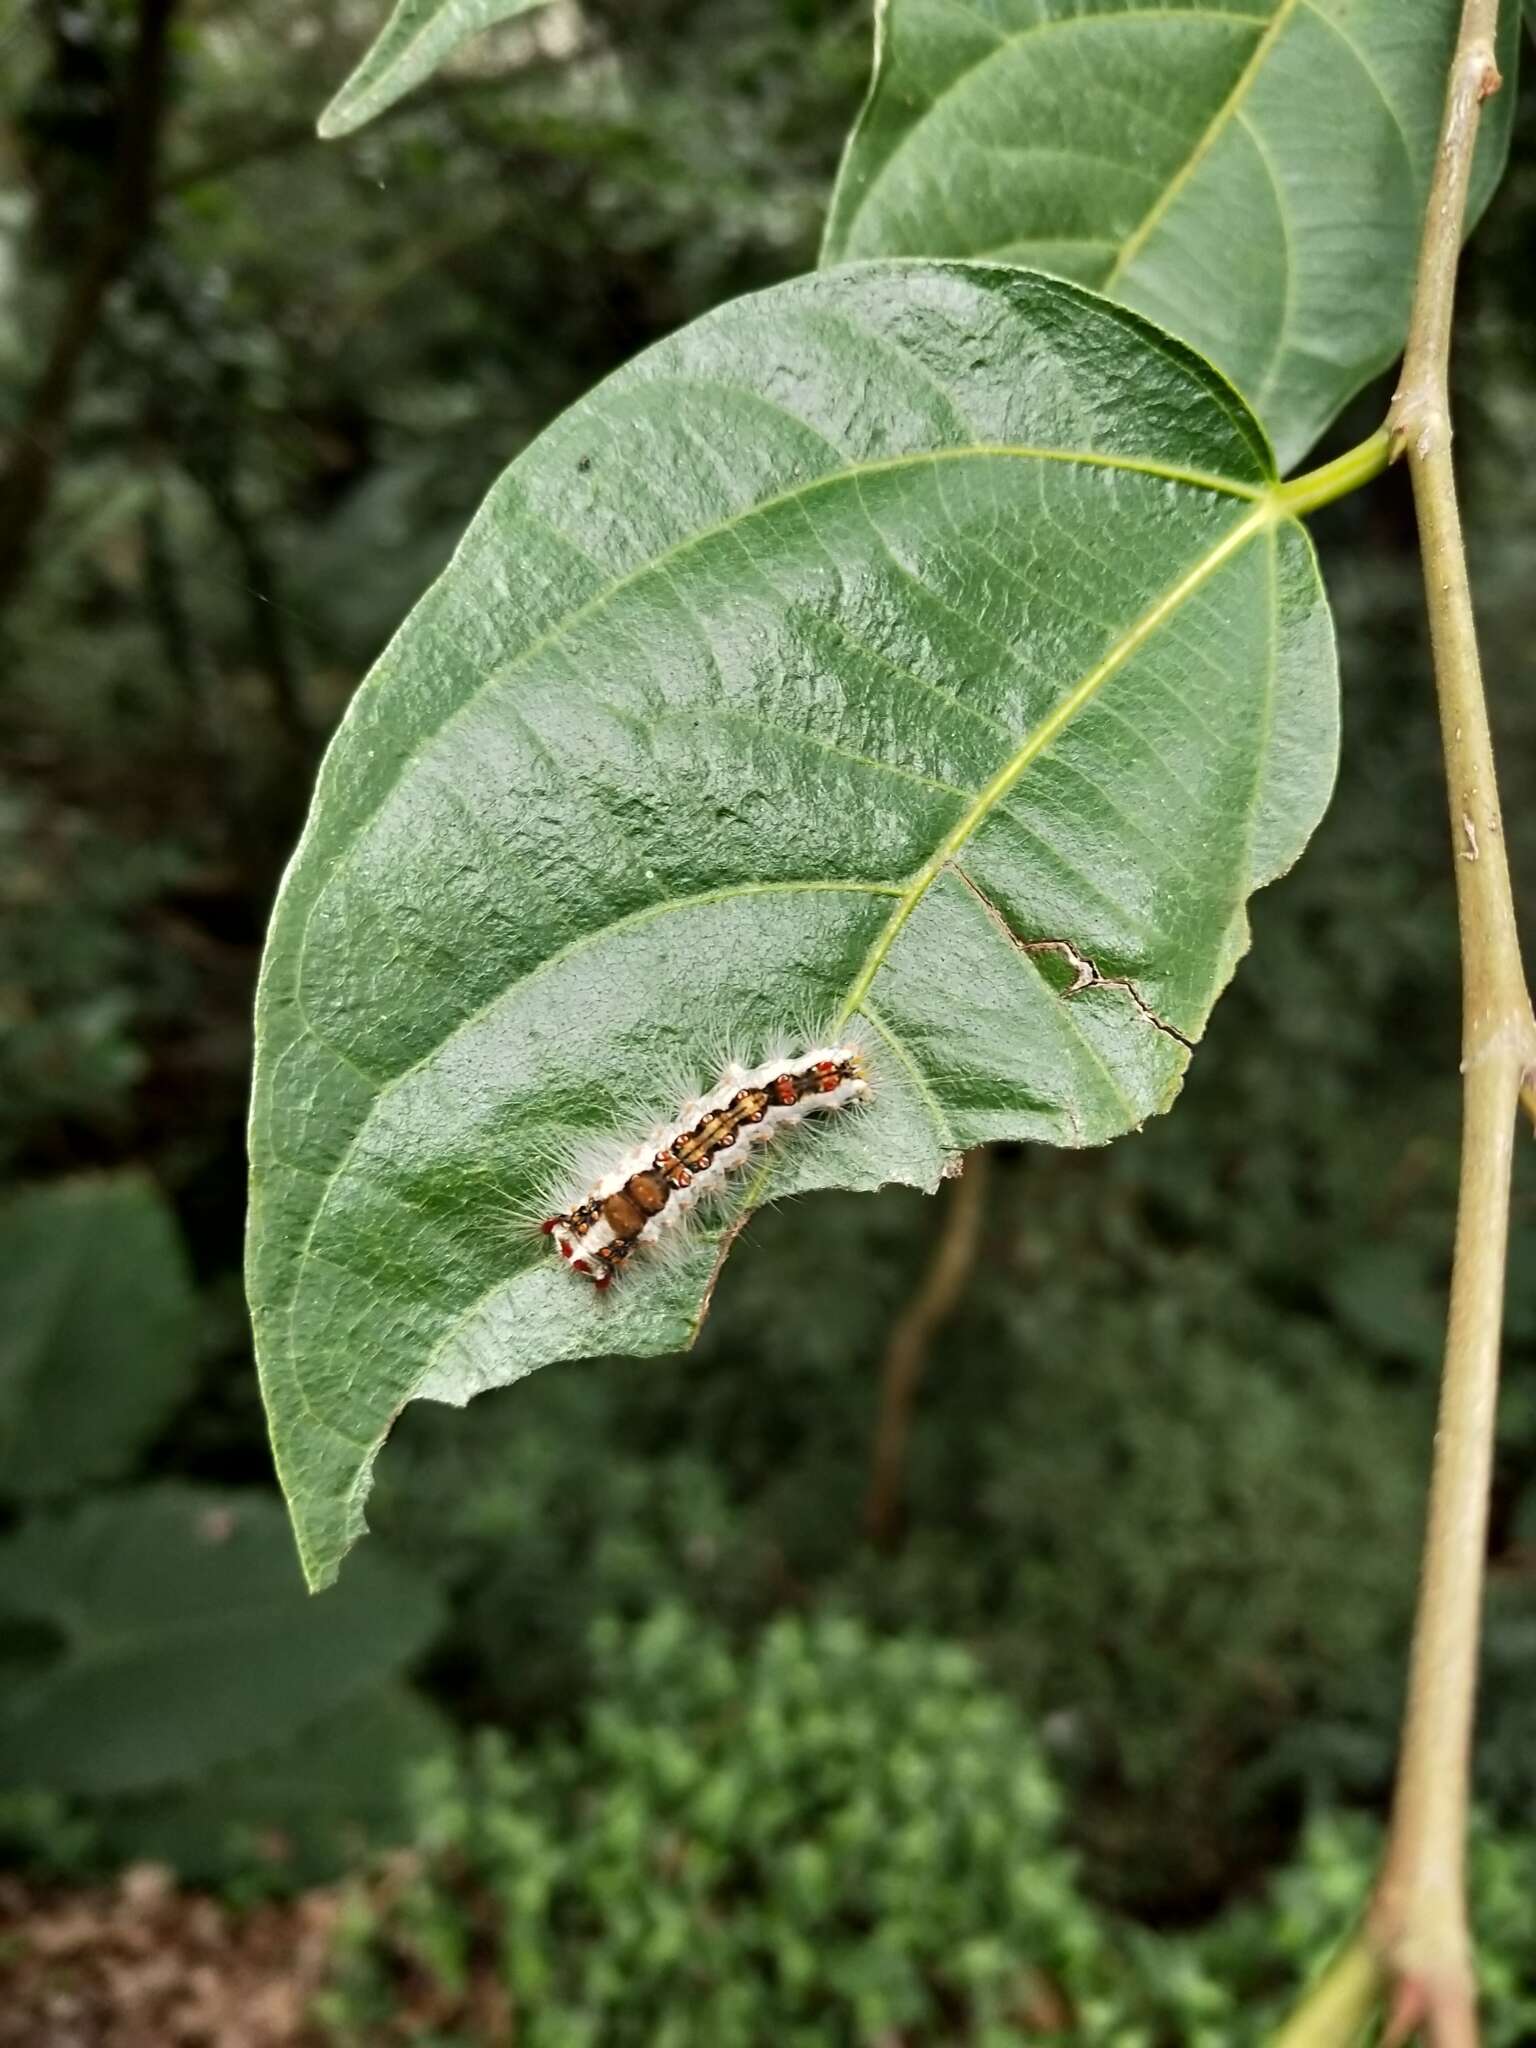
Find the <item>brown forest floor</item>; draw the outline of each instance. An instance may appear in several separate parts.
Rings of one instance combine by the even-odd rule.
[[[236,1913],[207,1896],[179,1891],[168,1871],[139,1865],[109,1888],[68,1892],[33,1890],[12,1879],[0,1879],[0,2048],[314,2048],[320,2038],[305,2020],[324,1970],[338,1899],[326,1890]]]

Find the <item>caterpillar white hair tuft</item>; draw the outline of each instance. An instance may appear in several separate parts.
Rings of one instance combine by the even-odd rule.
[[[866,1098],[871,1090],[866,1048],[859,1038],[845,1033],[841,1042],[815,1045],[800,1053],[770,1056],[753,1067],[729,1061],[713,1090],[684,1102],[671,1120],[592,1173],[586,1191],[539,1225],[571,1268],[601,1290],[607,1287],[638,1247],[652,1247],[722,1187],[731,1173],[749,1160],[758,1146],[811,1116],[846,1108]]]

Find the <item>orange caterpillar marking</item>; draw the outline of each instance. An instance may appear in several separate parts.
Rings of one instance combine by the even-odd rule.
[[[816,1048],[794,1059],[770,1061],[751,1071],[733,1065],[713,1093],[692,1104],[600,1179],[587,1197],[541,1224],[567,1264],[601,1290],[607,1287],[638,1245],[653,1243],[750,1155],[751,1146],[812,1113],[839,1108],[863,1098],[870,1089],[862,1055],[854,1047]]]

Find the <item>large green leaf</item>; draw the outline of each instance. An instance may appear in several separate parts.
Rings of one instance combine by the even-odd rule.
[[[1276,494],[1269,450],[1233,392],[1177,342],[1080,289],[1022,270],[893,262],[822,273],[730,305],[635,361],[553,425],[496,485],[453,560],[362,687],[332,748],[271,928],[259,1002],[248,1279],[275,1450],[311,1579],[325,1581],[358,1531],[372,1457],[403,1402],[419,1396],[458,1401],[558,1357],[678,1349],[696,1328],[717,1258],[719,1227],[598,1297],[512,1215],[582,1142],[672,1113],[679,1070],[712,1081],[721,1054],[860,1016],[875,1043],[874,1106],[778,1151],[773,1189],[935,1182],[965,1148],[995,1138],[1098,1144],[1163,1108],[1246,939],[1246,896],[1293,860],[1323,808],[1335,765],[1335,678],[1330,627],[1308,543]]]
[[[450,1748],[452,1731],[422,1697],[394,1683],[336,1709],[280,1744],[226,1763],[192,1783],[111,1801],[92,1812],[106,1854],[116,1862],[151,1860],[171,1866],[185,1883],[222,1884],[263,1869],[291,1884],[323,1882],[358,1864],[369,1851],[403,1840],[408,1832],[409,1781],[422,1763]]]
[[[1088,284],[1164,323],[1221,366],[1263,418],[1285,469],[1309,447],[1346,399],[1398,352],[1406,328],[1415,255],[1461,0],[1169,0],[885,0],[878,10],[874,80],[835,187],[824,260],[901,255],[982,257],[1027,263]],[[1480,209],[1501,169],[1514,95],[1506,90],[1486,113],[1473,204]],[[1512,79],[1518,36],[1516,8],[1505,6],[1503,62]]]
[[[544,4],[546,0],[399,0],[381,32],[319,117],[318,133],[328,139],[336,139],[366,124],[430,76],[470,37]]]
[[[334,1600],[318,1605],[305,1597],[278,1502],[262,1493],[220,1493],[169,1484],[91,1501],[68,1515],[38,1517],[0,1545],[0,1773],[7,1784],[104,1795],[182,1783],[228,1760],[269,1748],[395,1671],[422,1647],[438,1620],[435,1598],[414,1573],[382,1553],[367,1555]]]
[[[176,1223],[163,1198],[144,1176],[133,1173],[72,1179],[21,1192],[0,1208],[0,1497],[38,1499],[125,1470],[189,1389],[195,1328],[195,1299]]]

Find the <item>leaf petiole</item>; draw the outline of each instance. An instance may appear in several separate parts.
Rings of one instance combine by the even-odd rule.
[[[1358,489],[1386,470],[1392,457],[1391,436],[1385,424],[1372,435],[1327,464],[1274,487],[1271,497],[1279,512],[1298,519]]]

